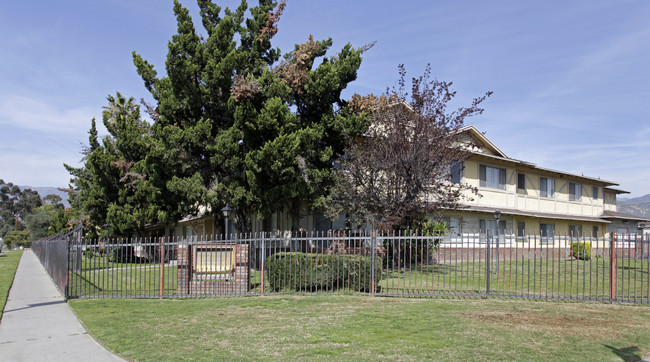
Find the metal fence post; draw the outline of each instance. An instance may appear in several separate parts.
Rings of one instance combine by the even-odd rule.
[[[491,280],[491,274],[490,270],[491,254],[490,246],[491,236],[489,230],[487,230],[486,237],[486,296],[490,296]]]
[[[376,291],[376,286],[375,282],[376,278],[376,232],[374,229],[371,234],[371,295],[375,297]]]
[[[261,281],[261,294],[265,294],[265,256],[266,252],[265,243],[265,232],[261,232],[261,249],[260,253],[261,257],[260,256],[261,262],[260,260]]]
[[[160,281],[159,298],[161,299],[163,298],[164,278],[164,237],[160,237],[160,271],[159,273],[160,277]]]
[[[615,248],[616,240],[616,233],[610,233],[610,301],[615,301],[617,296],[616,293],[616,246]]]

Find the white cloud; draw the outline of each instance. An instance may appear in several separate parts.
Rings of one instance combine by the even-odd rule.
[[[24,148],[14,148],[8,149],[3,145],[0,149],[0,179],[17,184],[33,186],[43,186],[60,187],[67,186],[70,176],[64,168],[63,163],[66,163],[74,167],[79,166],[78,162],[81,158],[80,152],[80,144],[74,143],[79,148],[75,150],[70,147],[61,147],[58,145],[37,145],[36,142]]]
[[[60,110],[54,106],[44,101],[28,97],[14,95],[3,98],[0,102],[0,124],[3,128],[10,127],[19,128],[41,132],[48,133],[75,135],[79,134],[81,130],[85,130],[89,128],[90,121],[94,114],[99,113],[99,109],[87,106]]]

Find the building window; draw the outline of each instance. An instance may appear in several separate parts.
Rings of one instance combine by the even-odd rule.
[[[525,185],[525,174],[519,173],[518,174],[518,179],[517,188],[521,190],[525,190],[526,186]]]
[[[582,225],[569,225],[569,235],[573,237],[581,237],[582,235]]]
[[[593,186],[592,189],[592,193],[594,201],[599,199],[599,191],[598,187]]]
[[[506,170],[502,168],[498,168],[482,165],[480,165],[479,170],[480,186],[485,187],[499,189],[505,189],[506,177]]]
[[[540,223],[540,230],[541,242],[544,243],[553,243],[553,239],[555,231],[555,225],[553,224],[546,224],[542,223],[541,225]]]
[[[525,233],[525,222],[518,222],[517,225],[517,237],[518,239],[523,238],[526,236]]]
[[[554,179],[547,178],[543,177],[540,177],[540,196],[550,198],[554,197],[555,188]]]
[[[569,183],[569,201],[581,201],[582,190],[581,189],[581,184],[571,183]]]
[[[461,218],[449,217],[442,218],[445,222],[450,235],[453,236],[460,236],[462,233],[462,220]]]
[[[487,234],[488,236],[492,236],[496,235],[496,220],[492,220],[480,219],[479,222],[480,232],[483,234]],[[505,220],[499,220],[499,235],[505,235],[506,222]]]
[[[597,226],[593,226],[592,231],[592,236],[593,238],[597,238],[598,237],[599,227]]]
[[[462,174],[463,165],[462,162],[452,161],[450,167],[450,171],[451,179],[452,183],[459,184],[460,184],[461,180]]]

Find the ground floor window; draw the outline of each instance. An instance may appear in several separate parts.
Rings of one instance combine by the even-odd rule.
[[[555,224],[547,223],[541,223],[540,226],[540,232],[541,242],[544,243],[553,243],[553,240],[555,232]]]
[[[479,223],[481,238],[487,237],[488,238],[494,238],[497,234],[497,227],[496,220],[480,219]],[[504,242],[505,238],[506,220],[500,220],[499,223],[498,233],[500,242]]]
[[[569,236],[576,237],[581,237],[582,235],[582,225],[569,225]]]
[[[448,231],[451,236],[458,236],[462,235],[462,220],[461,218],[453,217],[445,217],[443,219],[447,226]]]
[[[517,225],[517,239],[524,239],[526,235],[525,232],[525,222],[518,222]]]

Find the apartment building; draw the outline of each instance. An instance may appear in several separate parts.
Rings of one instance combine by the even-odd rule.
[[[537,235],[544,240],[548,237],[561,235],[600,236],[607,232],[636,232],[636,223],[645,219],[617,212],[616,200],[617,196],[628,192],[615,188],[616,182],[545,168],[530,162],[510,158],[473,125],[462,128],[464,142],[473,145],[473,154],[462,166],[462,170],[452,181],[466,183],[479,189],[479,196],[468,194],[463,209],[446,212],[445,218],[453,235],[458,235],[470,233],[494,233],[498,230],[501,235]],[[500,210],[499,226],[493,213]]]

